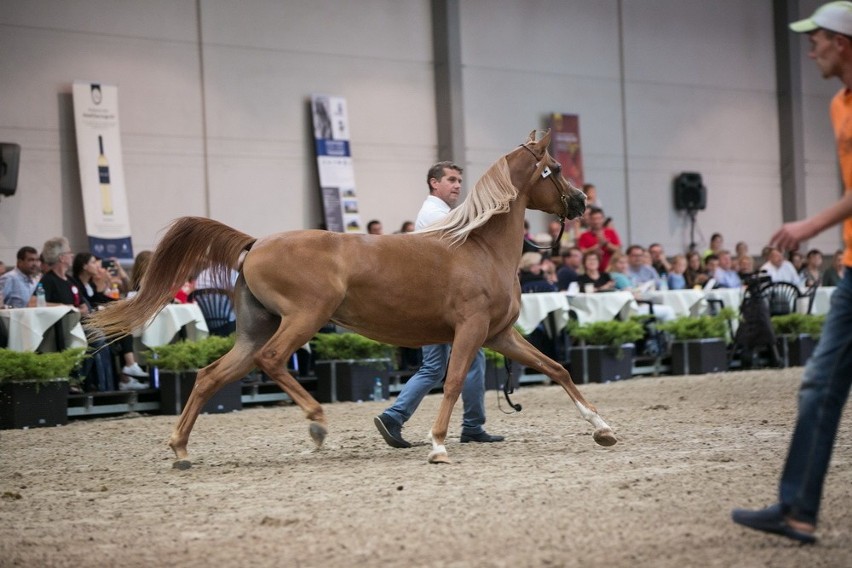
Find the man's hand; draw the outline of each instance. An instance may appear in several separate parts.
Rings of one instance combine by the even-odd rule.
[[[777,247],[782,250],[796,250],[800,242],[810,238],[818,233],[818,229],[809,218],[801,221],[790,222],[783,225],[770,239],[770,244]]]

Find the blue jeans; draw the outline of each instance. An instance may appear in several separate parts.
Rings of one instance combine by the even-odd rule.
[[[384,412],[401,424],[405,423],[416,410],[424,397],[441,382],[445,375],[451,348],[449,344],[423,346],[423,361],[421,367],[405,384],[393,405]],[[463,385],[462,394],[464,411],[462,425],[464,433],[476,434],[484,431],[485,415],[484,397],[485,393],[485,354],[480,348],[471,366]]]
[[[823,486],[840,420],[852,383],[852,268],[846,267],[843,277],[831,298],[830,308],[818,343],[806,366],[800,388],[798,417],[779,487],[779,496],[783,511],[797,520],[815,525],[817,521]]]

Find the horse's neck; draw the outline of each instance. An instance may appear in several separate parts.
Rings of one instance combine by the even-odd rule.
[[[522,240],[524,232],[524,222],[525,202],[519,204],[520,199],[511,205],[509,212],[492,217],[485,225],[473,231],[471,237],[488,247],[494,250],[497,254],[494,262],[504,264],[507,270],[511,270],[514,274],[517,270],[522,252]]]

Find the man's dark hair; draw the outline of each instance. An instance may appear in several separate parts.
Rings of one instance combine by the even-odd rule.
[[[710,261],[714,261],[712,260],[718,261],[719,257],[715,254],[710,254],[705,257],[704,260],[705,265]]]
[[[427,176],[427,185],[429,188],[430,194],[432,190],[430,182],[433,178],[440,181],[444,176],[444,168],[458,171],[461,175],[463,172],[463,168],[451,161],[441,161],[433,165],[429,170]]]
[[[594,206],[588,208],[589,212],[589,215],[591,215],[599,213],[603,215],[603,209]]]
[[[372,220],[367,223],[367,232],[369,233],[373,226],[378,225],[382,223],[378,220]]]
[[[33,254],[38,255],[38,251],[34,247],[28,246],[22,246],[17,252],[17,261],[21,261],[25,260],[27,254]]]

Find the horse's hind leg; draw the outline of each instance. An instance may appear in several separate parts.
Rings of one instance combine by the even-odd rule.
[[[287,370],[287,363],[295,351],[308,342],[327,319],[306,316],[302,317],[288,316],[273,336],[255,355],[254,360],[257,366],[279,385],[304,412],[310,421],[309,434],[318,448],[322,445],[327,434],[327,422],[322,407]]]
[[[204,404],[219,390],[224,386],[245,376],[253,367],[252,355],[254,350],[249,342],[237,342],[234,348],[218,360],[199,371],[195,384],[168,443],[175,453],[177,460],[173,466],[179,469],[188,469],[192,463],[188,460],[187,445],[189,436],[196,420]]]
[[[517,330],[511,328],[493,338],[487,343],[488,347],[501,353],[505,356],[526,366],[538,369],[562,386],[574,403],[581,416],[596,428],[593,435],[595,441],[601,446],[610,446],[615,444],[617,440],[612,430],[601,417],[594,406],[587,401],[573,382],[568,372],[558,363],[545,356],[521,336]]]

